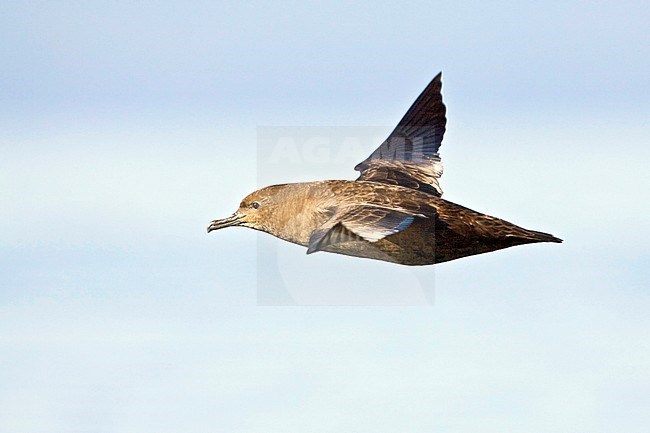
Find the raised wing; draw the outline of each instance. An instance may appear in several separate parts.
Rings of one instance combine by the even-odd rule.
[[[339,210],[325,223],[313,232],[310,238],[307,254],[322,250],[329,245],[362,239],[371,243],[376,242],[390,235],[404,230],[410,226],[416,217],[424,217],[424,215],[371,206],[363,205],[361,206],[351,206]]]
[[[442,190],[439,185],[438,180],[443,171],[442,163],[438,153],[444,135],[446,123],[446,108],[442,101],[441,88],[441,72],[429,84],[416,100],[386,140],[365,160],[354,168],[362,173],[357,180],[370,181],[398,185],[420,190],[438,196],[442,196]]]

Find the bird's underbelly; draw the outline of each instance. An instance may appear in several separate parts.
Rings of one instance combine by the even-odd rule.
[[[352,256],[368,258],[408,265],[426,265],[444,262],[468,256],[492,251],[512,246],[513,244],[483,237],[470,232],[461,234],[448,229],[444,224],[432,219],[417,221],[405,231],[389,236],[376,242],[370,242],[358,239],[327,246],[324,251]]]

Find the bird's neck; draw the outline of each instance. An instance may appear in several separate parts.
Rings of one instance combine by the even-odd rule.
[[[279,207],[271,225],[268,231],[274,235],[290,242],[305,246],[308,245],[310,237],[313,231],[329,219],[327,197],[322,195],[323,185],[319,182],[287,185],[286,197],[283,201],[284,205]]]

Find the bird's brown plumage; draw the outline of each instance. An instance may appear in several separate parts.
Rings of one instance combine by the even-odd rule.
[[[438,263],[527,243],[562,241],[546,233],[524,229],[506,221],[474,211],[441,198],[442,192],[437,179],[442,175],[442,164],[438,152],[444,135],[446,123],[445,110],[441,94],[441,74],[438,74],[417,99],[384,143],[355,168],[362,173],[356,181],[334,180],[276,185],[253,192],[243,200],[237,212],[230,217],[212,222],[207,232],[229,226],[243,226],[267,232],[282,239],[308,247],[307,253],[323,251],[387,261],[408,265],[422,265]]]

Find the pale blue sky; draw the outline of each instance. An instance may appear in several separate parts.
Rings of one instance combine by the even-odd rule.
[[[573,2],[359,2],[351,4],[172,2],[3,2],[0,6],[0,255],[0,432],[289,432],[646,432],[650,426],[650,317],[649,189],[650,9],[646,2]],[[565,239],[565,244],[525,246],[436,266],[434,307],[256,307],[258,234],[241,228],[205,235],[206,223],[233,211],[241,198],[257,187],[256,128],[261,125],[392,126],[426,84],[441,69],[449,129],[441,150],[445,168],[442,184],[447,199]],[[323,254],[307,256],[301,247],[277,243],[286,271],[319,268],[310,289],[329,293],[333,276],[375,281],[383,296],[396,299],[378,276],[402,272],[394,265]],[[311,174],[293,169],[277,173],[277,182],[308,180]],[[354,178],[351,165],[333,167],[330,178]]]

